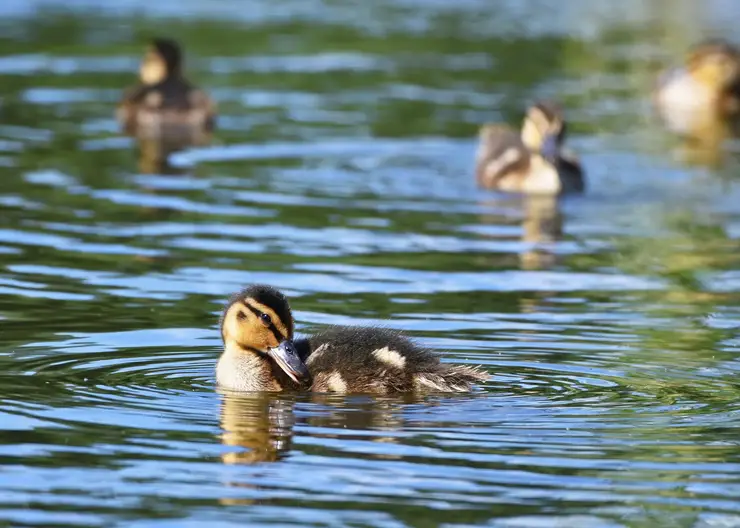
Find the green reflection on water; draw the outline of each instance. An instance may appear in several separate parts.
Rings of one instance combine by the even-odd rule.
[[[0,229],[23,233],[0,245],[14,250],[1,256],[8,289],[0,296],[2,412],[36,425],[0,430],[0,463],[22,467],[43,481],[42,467],[80,476],[97,469],[114,484],[80,508],[117,520],[252,515],[254,506],[276,506],[261,519],[275,522],[301,513],[376,512],[406,524],[481,523],[497,517],[590,515],[638,527],[664,514],[677,524],[692,522],[700,512],[737,512],[730,502],[737,461],[737,299],[731,281],[714,288],[709,278],[738,269],[737,244],[728,227],[737,215],[719,212],[695,190],[714,181],[697,179],[686,204],[665,208],[661,198],[594,216],[616,231],[586,231],[591,219],[572,211],[473,194],[446,196],[468,185],[468,166],[413,150],[382,159],[376,172],[392,174],[378,187],[348,184],[372,172],[363,156],[276,156],[265,159],[220,160],[183,168],[182,188],[167,188],[153,178],[140,179],[137,146],[114,142],[91,148],[89,142],[117,138],[111,107],[134,76],[124,67],[104,74],[89,66],[63,75],[44,66],[28,75],[1,73],[0,136],[20,143],[0,172],[0,194],[25,201],[4,206]],[[47,10],[33,18],[4,21],[1,55],[44,54],[49,58],[137,58],[147,37],[167,33],[186,43],[193,79],[219,96],[222,119],[215,146],[328,140],[411,139],[433,136],[471,142],[462,155],[471,156],[478,123],[499,119],[516,126],[526,103],[582,79],[589,89],[566,90],[562,97],[574,116],[574,138],[596,142],[586,156],[607,148],[597,140],[635,131],[646,123],[641,112],[598,111],[599,103],[638,104],[658,64],[614,53],[630,43],[674,42],[671,53],[682,50],[682,24],[615,24],[590,43],[573,36],[479,35],[465,29],[482,13],[421,15],[409,9],[379,7],[374,16],[390,28],[380,34],[322,20],[254,24],[185,18],[178,20]],[[360,285],[343,292],[306,283],[293,286],[300,326],[308,331],[323,324],[316,314],[375,321],[392,317],[416,336],[450,349],[447,360],[484,362],[498,380],[470,401],[368,401],[219,396],[210,384],[218,343],[215,315],[233,283],[254,272],[288,281],[306,270]],[[661,286],[653,289],[547,289],[547,272],[577,282],[576,273],[655,279]],[[369,67],[308,68],[309,58],[340,52],[369,60]],[[369,231],[370,242],[348,241],[341,252],[321,229]],[[50,494],[24,508],[60,515],[74,509]],[[659,156],[667,138],[628,144],[632,152]],[[89,494],[83,478],[54,490],[80,500]],[[392,295],[360,272],[391,269],[377,281],[406,286]],[[519,272],[513,291],[498,291],[489,280],[514,281],[488,272]],[[424,31],[403,31],[391,22],[416,16],[425,19]],[[608,174],[588,158],[597,182],[621,181],[631,174]],[[61,100],[37,104],[29,92],[54,89]],[[335,488],[317,490],[305,481],[331,473]],[[117,495],[132,498],[136,505],[126,512],[104,501]],[[244,66],[239,59],[270,56],[272,68]],[[432,196],[401,184],[413,176],[417,188],[443,189]],[[428,237],[411,251],[401,242],[419,234]],[[14,482],[0,480],[4,489],[35,494]],[[544,250],[498,244],[545,243]],[[611,187],[596,183],[592,195],[603,197]],[[184,228],[175,235],[153,229],[168,225]],[[433,286],[444,278],[454,283],[449,292]],[[589,241],[606,243],[607,249],[589,250]],[[227,60],[222,72],[211,66],[216,58]],[[69,95],[92,90],[80,103]],[[285,102],[289,96],[307,97],[303,103]],[[304,241],[316,234],[318,250]],[[395,475],[404,494],[390,486]],[[463,321],[445,332],[436,327]],[[470,226],[492,228],[479,235]]]

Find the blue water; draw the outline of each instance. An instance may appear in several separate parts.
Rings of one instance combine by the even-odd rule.
[[[0,526],[458,526],[537,527],[740,526],[740,341],[739,162],[732,146],[696,154],[664,131],[649,110],[649,89],[656,73],[697,37],[732,35],[739,11],[733,2],[632,2],[587,6],[579,2],[411,2],[193,2],[121,2],[101,7],[88,2],[3,4],[0,68]],[[271,283],[289,294],[300,334],[331,324],[383,325],[403,330],[453,363],[483,365],[492,375],[490,383],[468,396],[412,398],[310,395],[229,395],[214,388],[214,367],[221,346],[216,321],[227,296],[249,282]],[[134,141],[120,135],[111,112],[123,88],[132,82],[145,39],[152,34],[174,35],[187,47],[189,72],[220,104],[219,130],[212,144],[180,152],[152,171]],[[502,195],[477,189],[472,175],[477,125],[490,120],[518,124],[525,106],[540,96],[561,99],[572,126],[568,145],[581,156],[588,178],[587,194],[557,201]]]

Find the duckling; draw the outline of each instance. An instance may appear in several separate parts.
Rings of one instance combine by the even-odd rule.
[[[309,390],[316,392],[356,393],[445,392],[469,392],[474,383],[486,381],[490,376],[480,368],[442,364],[436,354],[416,344],[397,331],[375,327],[331,327],[307,338],[293,340],[294,322],[287,298],[277,290],[267,285],[252,285],[232,296],[219,320],[224,349],[216,367],[216,379],[219,386],[236,391],[258,391]]]
[[[198,142],[204,134],[211,132],[215,125],[216,108],[212,100],[202,91],[186,80],[183,74],[183,55],[179,44],[173,40],[158,38],[151,41],[140,67],[140,84],[128,90],[117,108],[117,119],[126,133],[139,136],[180,138],[184,141]]]
[[[504,125],[491,124],[481,127],[479,148],[477,153],[476,170],[478,184],[483,187],[512,192],[539,194],[555,194],[584,191],[583,171],[577,159],[563,148],[566,132],[566,125],[560,108],[552,102],[540,102],[528,108],[520,135]]]
[[[720,39],[713,39],[700,42],[689,49],[686,55],[683,66],[671,68],[660,75],[653,96],[653,101],[659,114],[669,128],[674,132],[686,135],[700,135],[704,133],[703,129],[713,120],[736,116],[740,113],[740,50],[728,42]]]

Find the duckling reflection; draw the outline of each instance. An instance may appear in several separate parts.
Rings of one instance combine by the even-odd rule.
[[[520,254],[521,268],[530,270],[541,269],[549,269],[557,263],[556,254],[550,250],[563,237],[563,216],[561,212],[558,199],[553,196],[528,196],[523,199],[524,218],[522,224],[522,241],[531,244],[531,248],[526,250]]]
[[[577,158],[564,148],[566,133],[566,124],[561,107],[552,102],[540,102],[528,108],[520,134],[505,125],[489,124],[481,127],[479,144],[476,161],[476,175],[479,186],[502,191],[537,194],[558,194],[572,192],[582,192],[584,188],[583,171]]]
[[[722,160],[722,146],[726,139],[737,136],[740,131],[738,120],[740,116],[740,49],[720,38],[701,42],[691,47],[687,52],[682,66],[666,70],[660,76],[653,94],[653,103],[660,118],[668,130],[682,137],[683,142],[679,153],[685,162],[717,166]]]
[[[290,451],[292,442],[293,430],[296,421],[294,413],[294,400],[273,394],[259,393],[237,393],[226,391],[220,391],[222,396],[221,408],[222,445],[240,448],[222,455],[223,462],[227,464],[247,464],[278,461]]]
[[[558,241],[562,240],[564,231],[564,217],[558,196],[538,195],[525,195],[517,197],[509,197],[484,203],[490,207],[505,205],[516,205],[522,212],[521,229],[521,241],[526,243],[526,247],[518,256],[519,269],[528,271],[547,270],[558,264],[558,256],[553,250]],[[525,314],[539,313],[556,292],[545,290],[527,292],[517,296],[520,313]],[[541,330],[522,330],[517,333],[517,340],[524,342],[538,341]],[[497,215],[481,215],[481,223],[501,223],[508,218]]]
[[[484,201],[482,205],[492,210],[501,206],[514,207],[521,210],[522,216],[521,225],[522,229],[520,240],[527,244],[527,248],[519,254],[519,267],[524,270],[549,269],[557,263],[556,255],[551,250],[557,241],[562,239],[564,222],[557,196],[549,195],[524,195],[515,197],[511,196]],[[484,224],[492,224],[511,223],[508,215],[490,213],[480,215],[480,222]]]
[[[177,175],[184,175],[188,173],[188,169],[172,165],[170,159],[171,154],[181,151],[195,144],[194,143],[156,138],[137,137],[139,169],[140,174],[156,174],[176,176]]]
[[[222,463],[232,465],[253,465],[276,462],[284,458],[291,450],[294,425],[296,421],[294,410],[295,401],[279,395],[262,393],[236,393],[228,391],[220,391],[222,397],[220,419],[222,431],[221,438],[222,444],[231,449],[221,455]],[[225,505],[238,505],[253,504],[259,501],[251,499],[224,497],[218,501]],[[230,480],[223,483],[231,488],[256,489],[260,488],[247,480]]]
[[[183,54],[178,43],[172,40],[158,38],[151,41],[142,61],[139,74],[140,83],[126,91],[116,111],[117,118],[124,132],[138,139],[140,151],[140,165],[143,173],[170,173],[170,166],[167,161],[171,153],[191,146],[206,144],[210,141],[216,118],[216,106],[206,93],[194,86],[183,75]]]

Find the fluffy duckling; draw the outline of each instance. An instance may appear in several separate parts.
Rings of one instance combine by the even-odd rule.
[[[538,194],[555,194],[584,191],[583,172],[577,159],[563,148],[566,132],[566,126],[561,109],[557,105],[547,102],[539,102],[528,109],[520,135],[504,125],[484,125],[480,131],[480,140],[476,163],[476,173],[478,184],[483,187],[505,191]]]
[[[153,39],[147,50],[140,67],[140,84],[128,90],[117,108],[117,118],[125,132],[134,135],[152,137],[180,137],[184,140],[197,141],[200,135],[211,131],[215,124],[216,109],[214,103],[205,93],[188,82],[183,75],[183,55],[178,43],[171,39]]]
[[[700,42],[689,49],[686,55],[683,66],[670,69],[661,74],[654,92],[653,99],[659,113],[670,129],[678,133],[694,135],[707,118],[722,118],[739,115],[740,111],[740,49],[723,40],[717,39]]]
[[[293,340],[294,321],[287,298],[273,287],[262,285],[252,285],[234,295],[226,306],[220,321],[224,349],[216,368],[217,383],[223,388],[240,391],[279,391],[291,389],[307,389],[318,392],[356,393],[443,392],[469,392],[474,383],[486,381],[489,377],[483,370],[473,367],[444,365],[436,354],[417,345],[397,331],[373,327],[332,327],[307,338]]]

